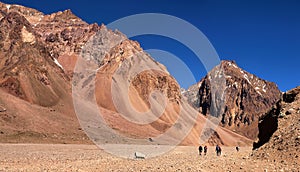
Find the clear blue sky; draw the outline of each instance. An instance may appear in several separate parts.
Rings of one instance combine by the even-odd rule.
[[[14,3],[23,5],[37,9],[47,14],[61,10],[70,9],[78,16],[89,23],[102,23],[106,24],[123,17],[134,14],[141,13],[163,13],[173,15],[189,22],[197,27],[206,35],[217,51],[221,59],[235,60],[240,67],[262,78],[276,83],[283,92],[300,85],[300,1],[296,0],[235,0],[196,0],[192,1],[176,0],[128,0],[90,1],[74,0],[70,1],[54,0],[1,0],[5,3]],[[206,73],[201,63],[192,60],[195,55],[184,46],[177,42],[160,36],[151,36],[147,35],[132,38],[139,41],[144,49],[161,49],[172,53],[181,58],[191,69],[197,80],[200,80]],[[179,77],[179,83],[185,88],[192,84],[183,77]]]

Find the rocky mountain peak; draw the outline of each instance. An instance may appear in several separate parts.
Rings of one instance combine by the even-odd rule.
[[[269,94],[266,92],[270,91],[273,91],[273,89],[268,90],[267,86],[273,88],[277,86],[265,80],[261,79],[254,75],[238,67],[236,63],[233,61],[222,61],[221,64],[221,68],[225,75],[226,81],[231,84],[227,84],[229,88],[230,87],[233,87],[240,88],[244,86],[249,84],[250,88],[255,90],[255,91],[259,96],[264,97],[262,96]],[[240,81],[241,85],[237,84],[237,81]]]
[[[4,46],[3,40],[4,41],[11,42],[15,43],[19,41],[26,43],[34,44],[36,41],[36,35],[31,25],[27,19],[23,16],[16,12],[9,12],[8,14],[1,19],[0,23],[1,27],[0,32],[0,41],[2,42],[2,46]]]
[[[51,14],[55,16],[55,18],[57,18],[61,20],[62,19],[67,20],[76,19],[80,19],[69,9],[55,13]]]
[[[16,12],[23,16],[33,25],[39,22],[44,15],[43,13],[31,8],[26,7],[18,5],[10,4],[5,4],[0,2],[0,19],[7,15],[8,13],[12,12]]]
[[[43,17],[40,22],[40,24],[51,24],[57,27],[55,28],[57,28],[60,26],[58,25],[59,23],[61,28],[61,26],[65,26],[80,25],[87,25],[87,23],[83,21],[78,17],[69,9],[68,10],[62,11],[61,11],[47,15],[43,16]]]
[[[212,99],[212,86],[211,82],[214,82],[215,88],[215,98],[222,98],[223,102],[223,106],[220,112],[214,115],[221,118],[221,125],[231,129],[252,139],[256,139],[258,131],[257,128],[257,123],[260,116],[268,111],[281,97],[281,93],[275,84],[259,78],[257,76],[253,75],[238,67],[234,61],[222,61],[219,65],[209,72],[207,76],[202,79],[199,83],[190,87],[184,94],[191,105],[205,115],[209,114],[212,109],[212,100],[218,100],[216,99]]]

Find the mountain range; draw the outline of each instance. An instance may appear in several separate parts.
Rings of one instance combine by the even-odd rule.
[[[275,84],[259,78],[238,67],[234,61],[223,61],[195,85],[186,90],[182,90],[176,80],[171,76],[163,65],[157,62],[148,54],[144,52],[138,42],[128,39],[122,32],[109,30],[105,25],[89,24],[81,20],[69,10],[46,15],[34,9],[16,5],[0,4],[0,138],[2,142],[31,142],[38,143],[42,142],[65,143],[90,143],[89,138],[96,143],[124,143],[137,142],[141,144],[169,144],[196,145],[204,143],[234,146],[252,145],[254,141],[260,140],[261,121],[281,100],[283,96]]]

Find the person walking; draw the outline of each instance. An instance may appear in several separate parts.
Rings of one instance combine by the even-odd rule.
[[[221,147],[218,145],[216,145],[216,152],[217,156],[220,156],[221,154]]]
[[[203,149],[201,145],[200,145],[198,149],[199,149],[199,154],[201,157]]]
[[[207,151],[208,149],[206,145],[204,147],[204,155],[208,154],[207,153]]]

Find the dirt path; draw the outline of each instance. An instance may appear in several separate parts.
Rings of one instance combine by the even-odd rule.
[[[129,159],[125,159],[116,157],[107,153],[93,145],[66,145],[34,144],[0,144],[0,171],[83,171],[204,171],[273,171],[287,171],[278,164],[273,164],[265,160],[253,160],[249,157],[251,153],[251,148],[241,148],[241,152],[236,152],[234,148],[227,147],[223,148],[223,152],[222,156],[218,157],[215,155],[213,147],[209,147],[208,154],[205,156],[199,156],[196,147],[177,147],[173,150],[161,156],[153,158],[147,158],[143,160]]]

